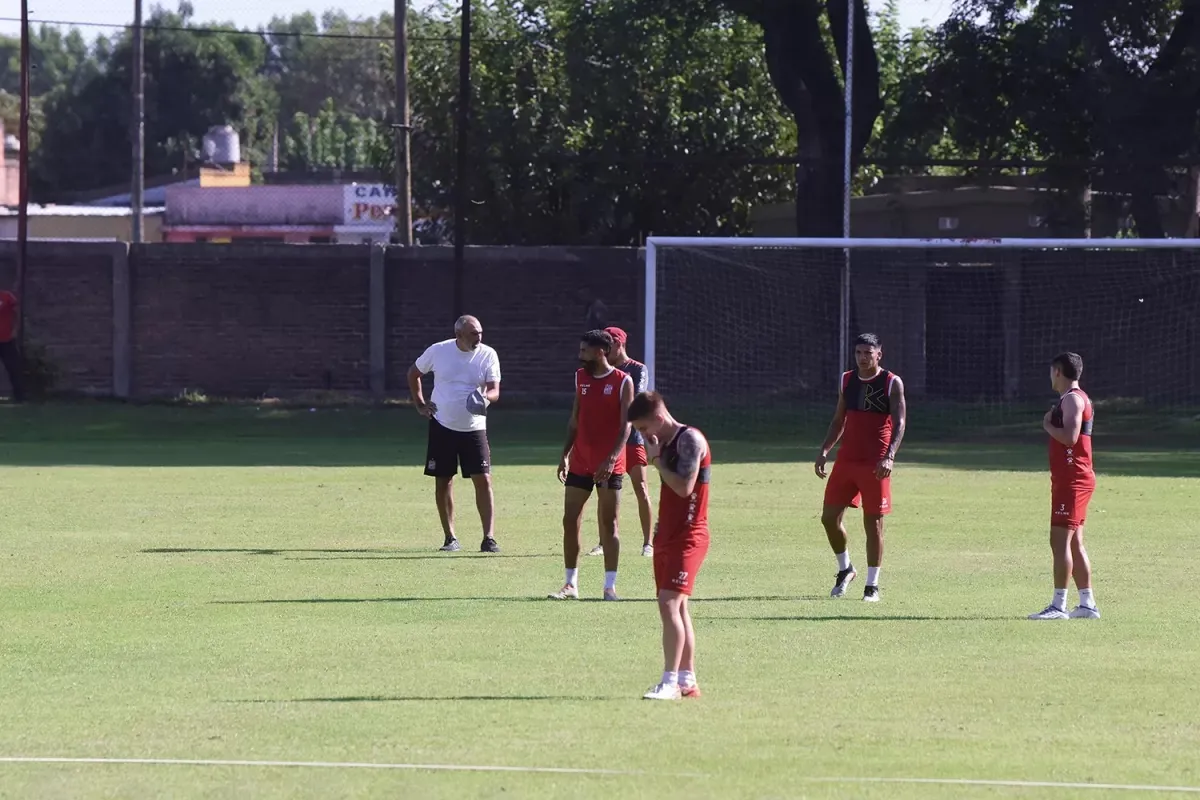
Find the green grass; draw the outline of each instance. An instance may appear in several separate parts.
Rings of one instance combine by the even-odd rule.
[[[815,442],[714,441],[713,544],[695,601],[702,700],[656,705],[639,699],[661,668],[650,562],[632,554],[638,537],[632,495],[622,512],[627,552],[618,586],[627,602],[554,604],[540,599],[560,585],[560,488],[553,473],[563,414],[497,412],[493,421],[501,555],[481,557],[470,498],[460,494],[461,554],[442,554],[430,483],[421,474],[421,421],[408,409],[147,408],[86,404],[0,410],[0,756],[222,759],[609,768],[643,775],[589,775],[239,767],[0,763],[0,797],[715,797],[1059,797],[1077,794],[1059,789],[811,782],[819,777],[922,777],[1200,786],[1200,696],[1192,689],[1200,651],[1195,520],[1200,516],[1200,461],[1194,449],[1145,452],[1097,445],[1101,477],[1089,532],[1103,621],[1031,624],[1023,617],[1048,601],[1047,483],[1041,442],[958,444],[913,436],[897,473],[881,604],[827,597],[835,567],[817,520],[822,486],[807,463]],[[590,557],[581,564],[582,591],[589,600],[600,595],[602,566]],[[861,534],[854,530],[852,554],[865,567]]]

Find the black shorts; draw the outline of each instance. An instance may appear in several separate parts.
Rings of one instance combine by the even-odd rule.
[[[592,476],[568,472],[565,482],[566,487],[582,489],[590,494],[595,486],[616,491],[621,491],[623,484],[624,474],[613,474],[607,480],[598,483]]]
[[[462,477],[467,478],[477,474],[488,474],[490,470],[490,448],[485,430],[469,431],[452,431],[431,418],[429,428],[426,459],[425,475],[433,477],[453,477],[461,466]]]

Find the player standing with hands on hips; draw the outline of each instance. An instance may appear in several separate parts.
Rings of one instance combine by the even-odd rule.
[[[695,670],[695,636],[689,608],[689,598],[709,547],[708,507],[711,470],[711,452],[706,438],[698,429],[680,423],[671,416],[661,396],[654,392],[638,394],[629,410],[629,420],[645,437],[649,464],[657,468],[661,479],[658,521],[655,534],[654,569],[659,611],[663,629],[664,671],[660,682],[644,695],[644,699],[667,700],[700,696]]]
[[[611,335],[597,328],[582,335],[579,347],[580,368],[575,374],[575,396],[562,457],[557,470],[559,481],[564,484],[563,546],[566,581],[559,591],[548,596],[552,600],[578,599],[578,562],[582,546],[582,514],[594,488],[598,496],[597,517],[605,567],[603,600],[619,600],[615,588],[620,552],[618,528],[619,501],[626,468],[626,446],[631,426],[626,416],[634,397],[633,384],[628,374],[611,366],[608,360],[613,344]]]
[[[1049,620],[1075,618],[1100,619],[1091,587],[1091,570],[1083,536],[1088,507],[1096,485],[1092,456],[1092,436],[1094,413],[1091,401],[1078,384],[1083,370],[1082,357],[1069,351],[1057,356],[1051,362],[1051,384],[1060,397],[1043,419],[1043,428],[1049,436],[1049,453],[1052,509],[1050,525],[1050,540],[1053,557],[1054,591],[1052,602],[1043,610],[1028,617],[1034,620]],[[1068,614],[1065,610],[1068,585],[1072,575],[1079,591],[1079,605]]]
[[[831,449],[841,440],[834,467],[825,490],[822,523],[838,562],[838,570],[831,596],[842,597],[857,573],[850,560],[843,515],[848,507],[858,508],[861,502],[866,539],[868,572],[863,601],[878,602],[880,597],[878,584],[884,546],[884,517],[892,511],[890,479],[906,425],[906,401],[901,377],[881,367],[883,351],[877,336],[866,332],[856,338],[854,346],[857,369],[843,373],[840,380],[838,404],[826,438],[815,463],[815,473],[822,479],[826,478],[826,462]]]
[[[499,553],[494,534],[494,501],[490,472],[490,449],[486,430],[487,408],[499,399],[501,374],[498,356],[494,349],[482,343],[483,329],[476,316],[459,317],[454,326],[455,337],[430,345],[408,370],[407,379],[414,406],[429,422],[425,475],[435,478],[435,499],[444,535],[441,551],[452,552],[461,549],[455,533],[453,478],[461,466],[462,477],[472,479],[483,532],[481,552]],[[421,376],[434,372],[435,384],[430,403],[424,399]]]

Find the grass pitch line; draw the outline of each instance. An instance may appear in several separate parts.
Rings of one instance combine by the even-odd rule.
[[[476,772],[539,773],[626,777],[648,775],[678,777],[703,778],[708,776],[692,773],[667,773],[591,768],[543,767],[474,765],[413,764],[391,763],[303,761],[285,761],[214,759],[120,758],[88,757],[0,757],[0,764],[68,764],[185,766],[332,769]]]
[[[1136,792],[1183,793],[1200,794],[1200,787],[1190,786],[1144,785],[1069,782],[1005,780],[914,778],[879,778],[814,778],[800,779],[805,782],[834,784],[839,783],[916,784],[975,787],[1000,787],[1026,789],[1040,788],[1059,789],[1077,789]]]

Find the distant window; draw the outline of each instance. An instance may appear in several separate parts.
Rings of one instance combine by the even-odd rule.
[[[938,222],[939,230],[944,231],[949,231],[956,230],[959,226],[959,219],[956,217],[940,217]]]

